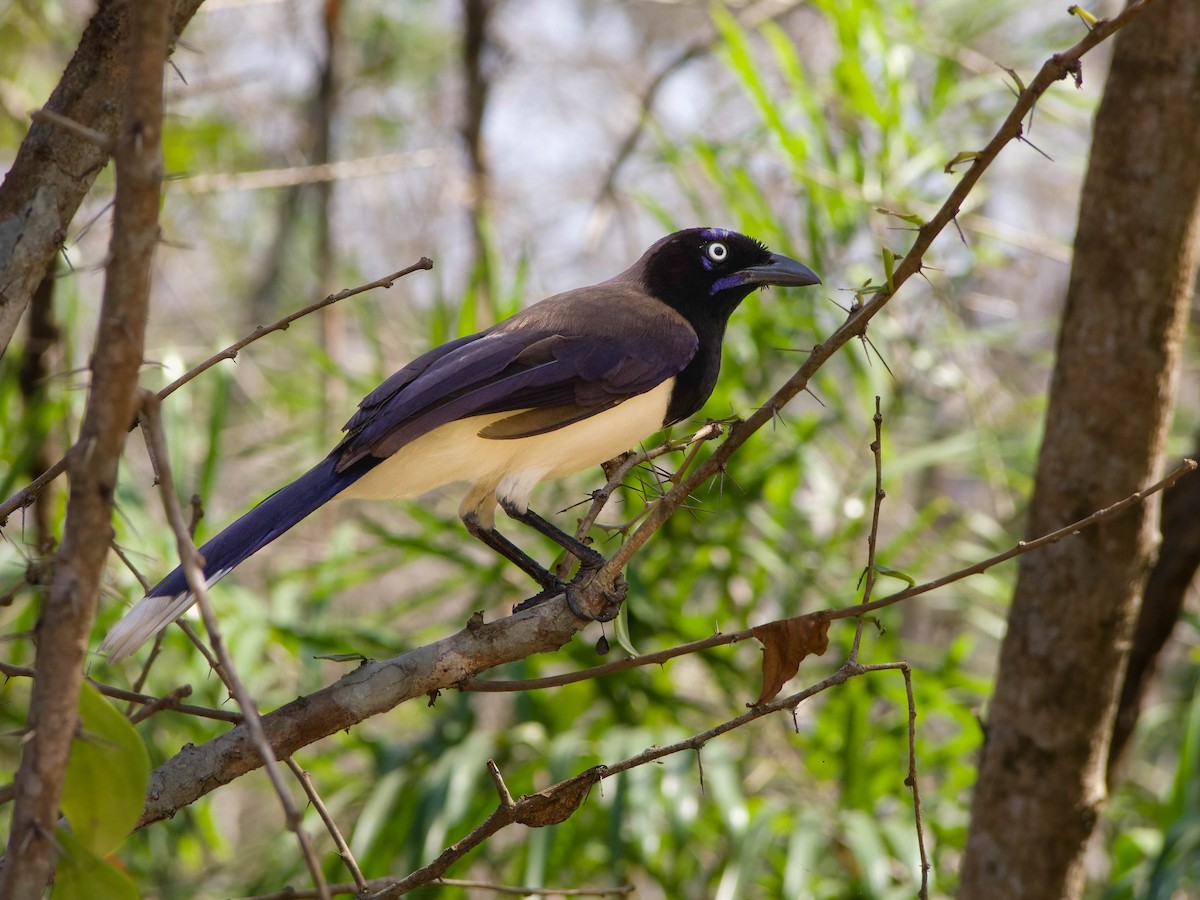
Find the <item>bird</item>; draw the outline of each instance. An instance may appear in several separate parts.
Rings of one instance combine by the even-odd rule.
[[[565,591],[571,609],[583,618],[565,584],[495,529],[496,508],[543,534],[580,559],[580,575],[603,564],[603,556],[528,508],[536,484],[596,466],[623,453],[657,431],[698,413],[718,382],[724,333],[731,315],[748,294],[766,286],[795,287],[821,284],[812,269],[741,233],[717,227],[692,227],[660,238],[627,270],[605,281],[553,295],[480,332],[452,340],[421,355],[391,375],[363,399],[343,429],[345,435],[324,460],[244,514],[200,548],[208,587],[329,501],[338,498],[410,498],[461,480],[469,485],[458,512],[468,532],[533,577],[546,597]],[[98,650],[113,662],[126,658],[195,603],[180,566],[158,583],[111,628]]]

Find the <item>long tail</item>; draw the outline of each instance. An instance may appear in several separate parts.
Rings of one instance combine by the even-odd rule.
[[[222,531],[199,549],[205,561],[204,574],[208,587],[215,583],[246,559],[294,526],[366,473],[373,466],[358,464],[341,473],[336,472],[334,460],[331,456],[292,483],[273,494]],[[188,588],[182,568],[177,567],[130,610],[108,633],[98,650],[114,662],[129,656],[158,631],[176,619],[196,601]]]

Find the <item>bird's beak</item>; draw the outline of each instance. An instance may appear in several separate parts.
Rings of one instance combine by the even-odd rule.
[[[813,271],[804,265],[788,257],[778,254],[772,254],[770,262],[764,265],[748,267],[738,273],[743,284],[762,286],[768,285],[783,286],[806,286],[820,284],[821,280]]]

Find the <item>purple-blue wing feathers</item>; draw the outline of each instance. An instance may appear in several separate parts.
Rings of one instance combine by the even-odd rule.
[[[623,335],[587,333],[589,323],[585,317],[572,325],[570,335],[540,328],[509,328],[514,319],[489,332],[467,336],[433,349],[393,374],[364,399],[345,427],[346,437],[325,460],[291,484],[267,498],[200,548],[205,560],[205,577],[211,580],[227,572],[311,514],[404,445],[446,423],[468,416],[534,409],[536,414],[515,416],[484,433],[488,437],[510,439],[548,431],[589,417],[653,388],[682,371],[696,352],[697,340],[690,328],[634,330]],[[181,569],[176,568],[149,593],[149,597],[172,596],[188,591]]]

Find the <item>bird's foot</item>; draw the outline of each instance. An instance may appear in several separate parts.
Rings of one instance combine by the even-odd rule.
[[[595,577],[599,567],[583,566],[568,584],[556,578],[546,584],[539,593],[514,606],[512,611],[516,613],[533,608],[564,593],[569,610],[582,620],[606,622],[615,618],[627,594],[627,584],[622,573],[618,572],[611,582],[606,584],[598,582]]]

